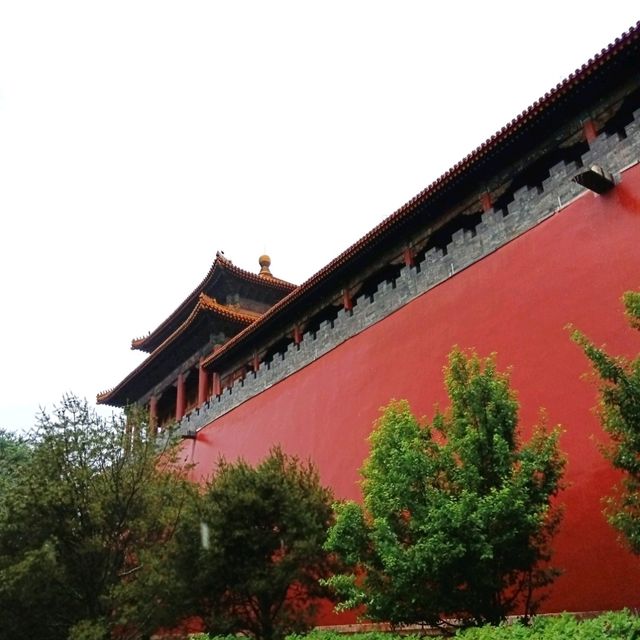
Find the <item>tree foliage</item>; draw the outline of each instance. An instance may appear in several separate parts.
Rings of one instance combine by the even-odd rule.
[[[457,640],[630,640],[640,637],[640,617],[628,610],[609,612],[591,618],[577,618],[567,613],[553,616],[537,616],[527,625],[507,622],[498,626],[488,625],[478,628],[465,629],[456,635]],[[349,634],[349,640],[424,640],[424,636],[382,631]],[[305,636],[291,635],[286,640],[344,640],[344,634],[337,631],[316,630]],[[222,640],[206,636],[197,638],[197,640]]]
[[[609,521],[624,537],[631,550],[640,555],[640,354],[633,360],[609,355],[603,348],[596,347],[584,334],[577,330],[572,333],[572,339],[581,346],[600,380],[599,416],[603,427],[611,439],[610,445],[604,447],[604,452],[615,468],[625,473],[617,494],[607,500],[606,514]],[[626,313],[630,326],[640,331],[640,292],[627,292],[623,298]]]
[[[332,493],[320,484],[318,473],[312,465],[303,463],[276,448],[255,468],[242,461],[234,463],[220,461],[217,471],[206,487],[201,499],[198,512],[189,526],[183,526],[179,536],[181,552],[176,563],[182,584],[188,586],[193,614],[201,616],[208,631],[219,634],[242,633],[266,640],[282,637],[286,632],[304,630],[313,623],[313,598],[327,595],[327,590],[319,585],[318,579],[329,576],[332,561],[322,547],[332,518]],[[205,532],[202,540],[201,525]]]
[[[548,584],[556,574],[548,565],[550,554],[549,541],[559,522],[559,510],[552,507],[552,500],[559,490],[565,461],[558,448],[559,431],[537,427],[528,443],[521,445],[518,433],[518,405],[507,375],[497,372],[493,357],[485,360],[454,350],[450,355],[445,379],[451,405],[446,413],[438,411],[430,425],[415,419],[406,401],[390,403],[371,436],[371,452],[361,471],[364,505],[348,502],[338,505],[337,520],[330,532],[326,548],[336,552],[352,569],[327,581],[337,590],[343,610],[365,605],[367,618],[401,624],[415,623],[442,624],[444,619],[456,618],[466,625],[498,622],[516,608],[534,609],[533,589]]]
[[[163,552],[179,519],[183,503],[190,490],[169,451],[159,458],[155,443],[146,437],[146,426],[141,416],[131,416],[128,431],[123,419],[102,420],[84,402],[70,395],[50,414],[42,413],[30,441],[30,455],[16,470],[10,489],[0,492],[0,609],[3,613],[0,638],[32,637],[53,640],[71,638],[108,638],[115,629],[122,638],[143,637],[162,620],[164,608],[159,606],[168,586],[162,581],[146,591],[145,598],[133,604],[129,591],[148,577],[152,563],[148,562]],[[126,622],[121,616],[127,610]]]
[[[24,438],[8,431],[0,428],[0,495],[5,492],[10,490],[10,486],[17,474],[22,464],[26,462],[30,454],[30,450],[28,444]]]

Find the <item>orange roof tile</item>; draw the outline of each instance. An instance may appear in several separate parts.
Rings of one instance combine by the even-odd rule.
[[[145,336],[133,339],[131,343],[131,348],[145,350],[154,337],[163,331],[168,331],[179,315],[186,313],[187,308],[195,304],[198,296],[214,278],[220,271],[225,271],[246,281],[264,287],[281,291],[285,293],[295,289],[296,285],[274,277],[265,278],[242,269],[236,266],[220,252],[217,252],[215,260],[205,277],[175,310],[157,327]]]
[[[509,144],[515,139],[542,114],[552,108],[578,87],[583,84],[599,69],[636,44],[640,39],[640,20],[635,25],[548,92],[469,154],[438,178],[412,199],[397,210],[306,281],[293,290],[269,309],[261,318],[238,333],[213,354],[205,358],[204,365],[208,366],[224,356],[244,340],[278,316],[282,311],[294,302],[307,295],[320,283],[324,281],[339,269],[361,255],[377,240],[399,226],[414,213],[419,206],[423,205],[440,193],[456,179],[464,175],[497,150]]]
[[[418,212],[418,208],[428,204],[458,180],[464,178],[483,163],[492,159],[509,145],[514,143],[544,117],[550,111],[577,94],[593,75],[627,51],[631,51],[640,38],[640,22],[556,86],[427,187],[298,287],[276,279],[266,279],[237,268],[219,252],[206,277],[178,308],[151,335],[133,342],[142,344],[151,336],[167,326],[188,305],[192,303],[213,276],[216,268],[225,268],[250,281],[273,284],[289,292],[260,317],[252,321],[214,353],[205,359],[205,366],[212,365],[248,339],[263,327],[277,323],[281,314],[299,300],[311,295],[324,283],[341,269],[353,264],[378,242],[398,229]],[[149,360],[172,339],[175,333],[184,327],[184,322],[179,329],[162,343],[141,365],[113,390],[99,395],[97,400],[104,402],[142,369]]]
[[[115,394],[123,391],[130,382],[143,373],[150,363],[156,360],[161,353],[191,326],[197,317],[205,312],[212,313],[217,316],[242,325],[247,326],[256,321],[260,314],[243,309],[236,309],[223,305],[204,293],[200,293],[196,304],[186,320],[168,337],[137,367],[114,388],[97,394],[97,404],[109,404]]]

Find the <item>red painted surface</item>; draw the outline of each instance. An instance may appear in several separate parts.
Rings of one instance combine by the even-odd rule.
[[[157,408],[158,398],[156,395],[152,395],[150,399],[149,404],[149,416],[150,420],[155,420],[157,417]]]
[[[209,382],[209,375],[202,365],[202,359],[199,364],[198,371],[198,405],[204,403],[207,398],[208,394]]]
[[[605,439],[593,410],[596,400],[596,387],[582,376],[590,369],[580,349],[569,340],[568,323],[572,323],[599,344],[605,343],[611,352],[632,356],[640,351],[640,335],[629,328],[623,317],[620,299],[623,291],[640,288],[640,165],[625,171],[622,182],[609,194],[600,197],[588,192],[545,222],[458,274],[288,378],[226,414],[198,433],[197,439],[185,444],[185,452],[197,464],[195,474],[200,478],[209,475],[219,455],[256,462],[277,442],[288,452],[316,461],[324,483],[331,485],[339,498],[359,498],[358,470],[368,453],[367,439],[380,408],[394,398],[408,398],[416,414],[432,416],[434,404],[447,405],[441,372],[452,345],[475,349],[482,355],[497,351],[499,367],[512,369],[512,385],[518,391],[524,437],[528,436],[542,406],[546,408],[550,424],[561,423],[565,431],[561,443],[568,457],[567,486],[560,500],[567,506],[562,528],[555,541],[554,564],[564,569],[544,607],[546,611],[581,611],[640,606],[640,560],[623,549],[602,516],[602,497],[610,492],[618,477],[600,455],[597,444]]]
[[[219,372],[214,372],[212,375],[213,382],[212,383],[212,390],[213,388],[212,395],[217,396],[221,395],[221,378]]]
[[[353,307],[353,301],[350,294],[349,290],[345,289],[344,291],[343,289],[343,306],[346,311],[351,311]]]
[[[414,265],[415,261],[415,255],[413,251],[409,246],[403,252],[403,258],[405,266],[410,267]]]
[[[597,131],[594,124],[592,120],[586,120],[583,125],[583,130],[585,138],[587,142],[591,142],[597,138]]]
[[[176,400],[176,421],[181,420],[185,413],[186,407],[186,382],[184,374],[180,373],[178,376],[176,384],[177,389]]]

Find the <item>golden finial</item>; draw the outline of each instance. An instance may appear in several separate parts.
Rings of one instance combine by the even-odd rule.
[[[271,259],[267,254],[259,256],[259,264],[261,268],[258,275],[261,277],[269,277],[269,278],[273,277],[269,269],[271,263]]]

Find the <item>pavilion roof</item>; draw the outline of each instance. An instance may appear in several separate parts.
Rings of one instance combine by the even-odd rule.
[[[184,322],[169,336],[137,367],[129,374],[114,388],[98,394],[97,399],[98,404],[107,404],[115,406],[123,406],[143,395],[160,382],[161,378],[169,374],[172,367],[176,366],[170,356],[171,348],[175,348],[176,344],[182,337],[186,336],[196,323],[207,317],[209,325],[213,328],[222,322],[226,326],[235,326],[238,331],[256,321],[260,314],[244,309],[238,309],[223,305],[204,293],[200,293],[192,310]]]
[[[295,285],[270,275],[266,276],[251,273],[236,266],[220,252],[217,252],[216,257],[210,269],[203,279],[174,311],[157,327],[146,336],[133,339],[131,343],[131,348],[148,352],[152,352],[180,326],[191,312],[198,301],[198,296],[202,293],[214,289],[221,281],[238,280],[257,290],[268,291],[271,298],[275,300],[281,298],[295,288]]]
[[[534,148],[564,121],[570,118],[588,117],[588,107],[613,87],[619,86],[624,78],[637,73],[640,56],[640,21],[635,26],[570,75],[396,211],[298,287],[280,280],[261,277],[239,269],[220,254],[203,280],[176,310],[149,336],[134,341],[133,348],[147,348],[157,343],[152,355],[112,391],[100,394],[97,401],[111,404],[114,398],[120,398],[127,381],[140,374],[180,329],[206,287],[221,273],[232,274],[254,283],[276,288],[284,295],[262,315],[245,324],[242,329],[204,361],[205,366],[222,370],[244,359],[277,333],[286,331],[315,301],[327,298],[379,255],[379,251],[390,244],[401,242],[419,229],[423,229],[439,216],[446,207],[459,201],[464,194],[477,193],[480,185],[488,184],[497,173],[513,167],[527,152]]]

